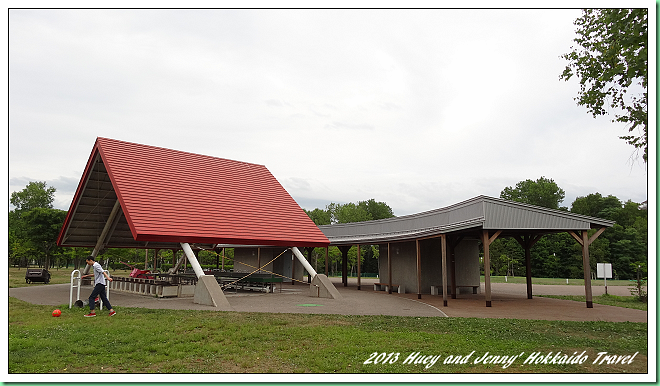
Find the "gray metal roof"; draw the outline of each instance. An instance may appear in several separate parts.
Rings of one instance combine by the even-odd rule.
[[[473,229],[500,230],[516,232],[529,232],[548,233],[572,230],[587,230],[593,228],[612,226],[615,222],[578,214],[484,196],[479,196],[454,205],[421,213],[387,219],[355,223],[324,225],[319,227],[333,245],[401,241]]]

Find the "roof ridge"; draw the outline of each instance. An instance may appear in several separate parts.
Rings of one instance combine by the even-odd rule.
[[[205,157],[209,158],[222,160],[250,165],[253,165],[265,167],[265,165],[232,159],[228,158],[220,157],[187,151],[168,148],[160,146],[148,145],[140,143],[121,140],[104,137],[97,137],[96,142],[99,145],[99,140],[125,144],[130,145],[162,150],[165,151],[191,155],[199,157]]]

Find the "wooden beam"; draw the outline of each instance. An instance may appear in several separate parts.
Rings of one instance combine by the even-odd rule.
[[[437,235],[427,236],[415,239],[421,241],[431,239],[437,238],[441,238],[444,234],[439,234]]]
[[[347,271],[347,266],[348,252],[352,246],[348,245],[350,246],[342,246],[338,247],[340,250],[342,254],[342,280],[344,287],[347,287],[347,276],[348,272]]]
[[[539,234],[535,236],[534,235],[530,242],[530,248],[534,246],[544,235],[545,234]]]
[[[583,264],[584,275],[585,291],[585,296],[586,304],[587,308],[593,308],[592,296],[591,279],[591,275],[589,257],[589,252],[588,231],[584,230],[582,232],[582,240]]]
[[[526,240],[524,240],[521,236],[516,234],[512,237],[521,245],[521,247],[525,248],[526,244]]]
[[[416,247],[417,269],[417,295],[418,299],[421,299],[421,253],[420,249],[419,240],[416,240]]]
[[[457,242],[453,237],[450,237],[449,244],[450,269],[452,274],[451,279],[451,298],[456,299],[457,284],[456,283],[456,273],[455,248],[462,239],[461,236]]]
[[[495,234],[488,239],[488,243],[489,245],[493,243],[502,232],[502,230],[498,230]]]
[[[603,233],[606,229],[605,227],[602,227],[593,235],[589,238],[588,243],[590,245],[592,244],[599,235]]]
[[[121,210],[120,202],[117,198],[101,233],[98,239],[94,249],[91,254],[95,258],[103,248],[105,244],[111,229],[116,217]]]
[[[387,259],[388,279],[388,294],[391,294],[392,284],[392,275],[391,254],[391,247],[389,242],[387,245]]]
[[[361,288],[361,272],[360,263],[361,253],[360,246],[358,243],[357,248],[357,289],[360,290]]]
[[[532,289],[532,285],[531,262],[531,243],[530,241],[531,235],[528,235],[524,247],[525,254],[526,274],[526,279],[527,299],[533,299]]]
[[[491,293],[490,272],[490,262],[489,249],[490,241],[489,234],[487,230],[483,230],[482,240],[484,251],[484,263],[485,285],[485,289],[486,307],[491,307],[492,305]]]
[[[566,231],[581,245],[583,245],[583,242],[581,238],[573,231]]]
[[[328,276],[328,271],[329,253],[329,247],[326,247],[325,250],[325,275]]]

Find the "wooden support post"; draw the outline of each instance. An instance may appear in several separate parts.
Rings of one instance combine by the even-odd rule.
[[[485,285],[485,289],[486,307],[492,307],[491,298],[490,273],[490,267],[489,244],[488,240],[489,236],[488,231],[484,230],[482,238],[483,242],[484,256],[484,265]]]
[[[293,255],[293,251],[291,256],[292,260],[291,264],[292,270],[291,279],[292,277],[291,284],[294,285],[295,285],[295,268],[296,260]]]
[[[568,231],[569,234],[582,246],[583,266],[585,289],[585,299],[587,308],[593,308],[591,281],[591,275],[589,251],[589,245],[607,228],[603,227],[598,230],[590,239],[588,236],[588,230],[582,230],[581,237],[577,235],[574,231]]]
[[[262,248],[258,247],[257,254],[257,264],[258,272],[262,271],[261,270],[261,249]]]
[[[361,253],[360,246],[358,243],[357,248],[357,289],[360,290],[361,288],[361,272],[360,263]]]
[[[225,249],[223,246],[222,251],[222,261],[221,259],[222,263],[221,270],[224,271],[225,254]]]
[[[522,236],[516,235],[514,237],[525,251],[526,278],[527,296],[528,300],[533,298],[532,289],[531,258],[531,247],[544,235],[540,234],[535,236],[531,234],[526,234]]]
[[[339,248],[342,254],[342,280],[344,287],[347,287],[348,263],[348,252],[351,247],[352,246],[341,246]]]
[[[456,275],[455,246],[457,245],[457,241],[451,236],[448,241],[449,247],[450,266],[451,274],[451,298],[456,300],[457,292]]]
[[[584,230],[582,232],[582,244],[583,264],[584,272],[585,292],[586,308],[593,308],[592,295],[591,280],[591,276],[589,256],[589,246],[590,242],[588,238],[588,231]]]
[[[392,294],[392,275],[391,254],[391,247],[389,242],[387,245],[387,259],[388,279],[388,294]]]
[[[447,288],[448,290],[447,281],[447,252],[447,248],[446,235],[442,234],[441,238],[442,260],[442,270],[443,292],[443,306],[447,308]]]
[[[529,247],[529,243],[525,243],[526,245],[524,246],[525,252],[526,275],[527,298],[530,299],[534,298],[533,297],[532,290],[532,285],[531,262],[531,247]]]
[[[417,295],[418,299],[422,299],[421,292],[421,253],[420,248],[419,241],[417,238],[416,243],[416,248],[417,270]]]
[[[311,267],[312,259],[313,247],[306,247],[305,249],[307,252],[307,260]],[[311,283],[312,281],[312,276],[308,271],[308,283]]]
[[[148,250],[150,249],[145,249],[145,259],[144,270],[147,270],[148,268]]]
[[[502,231],[500,230],[495,233],[491,238],[488,230],[483,230],[483,235],[484,261],[485,289],[486,307],[491,307],[492,305],[491,293],[490,270],[490,260],[489,247],[492,242],[497,238]]]
[[[329,253],[329,247],[326,247],[325,250],[325,275],[328,276],[328,271]]]

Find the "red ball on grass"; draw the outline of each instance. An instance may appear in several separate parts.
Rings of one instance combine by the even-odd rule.
[[[59,309],[55,309],[52,313],[52,316],[55,317],[59,317],[61,315],[61,311]]]

